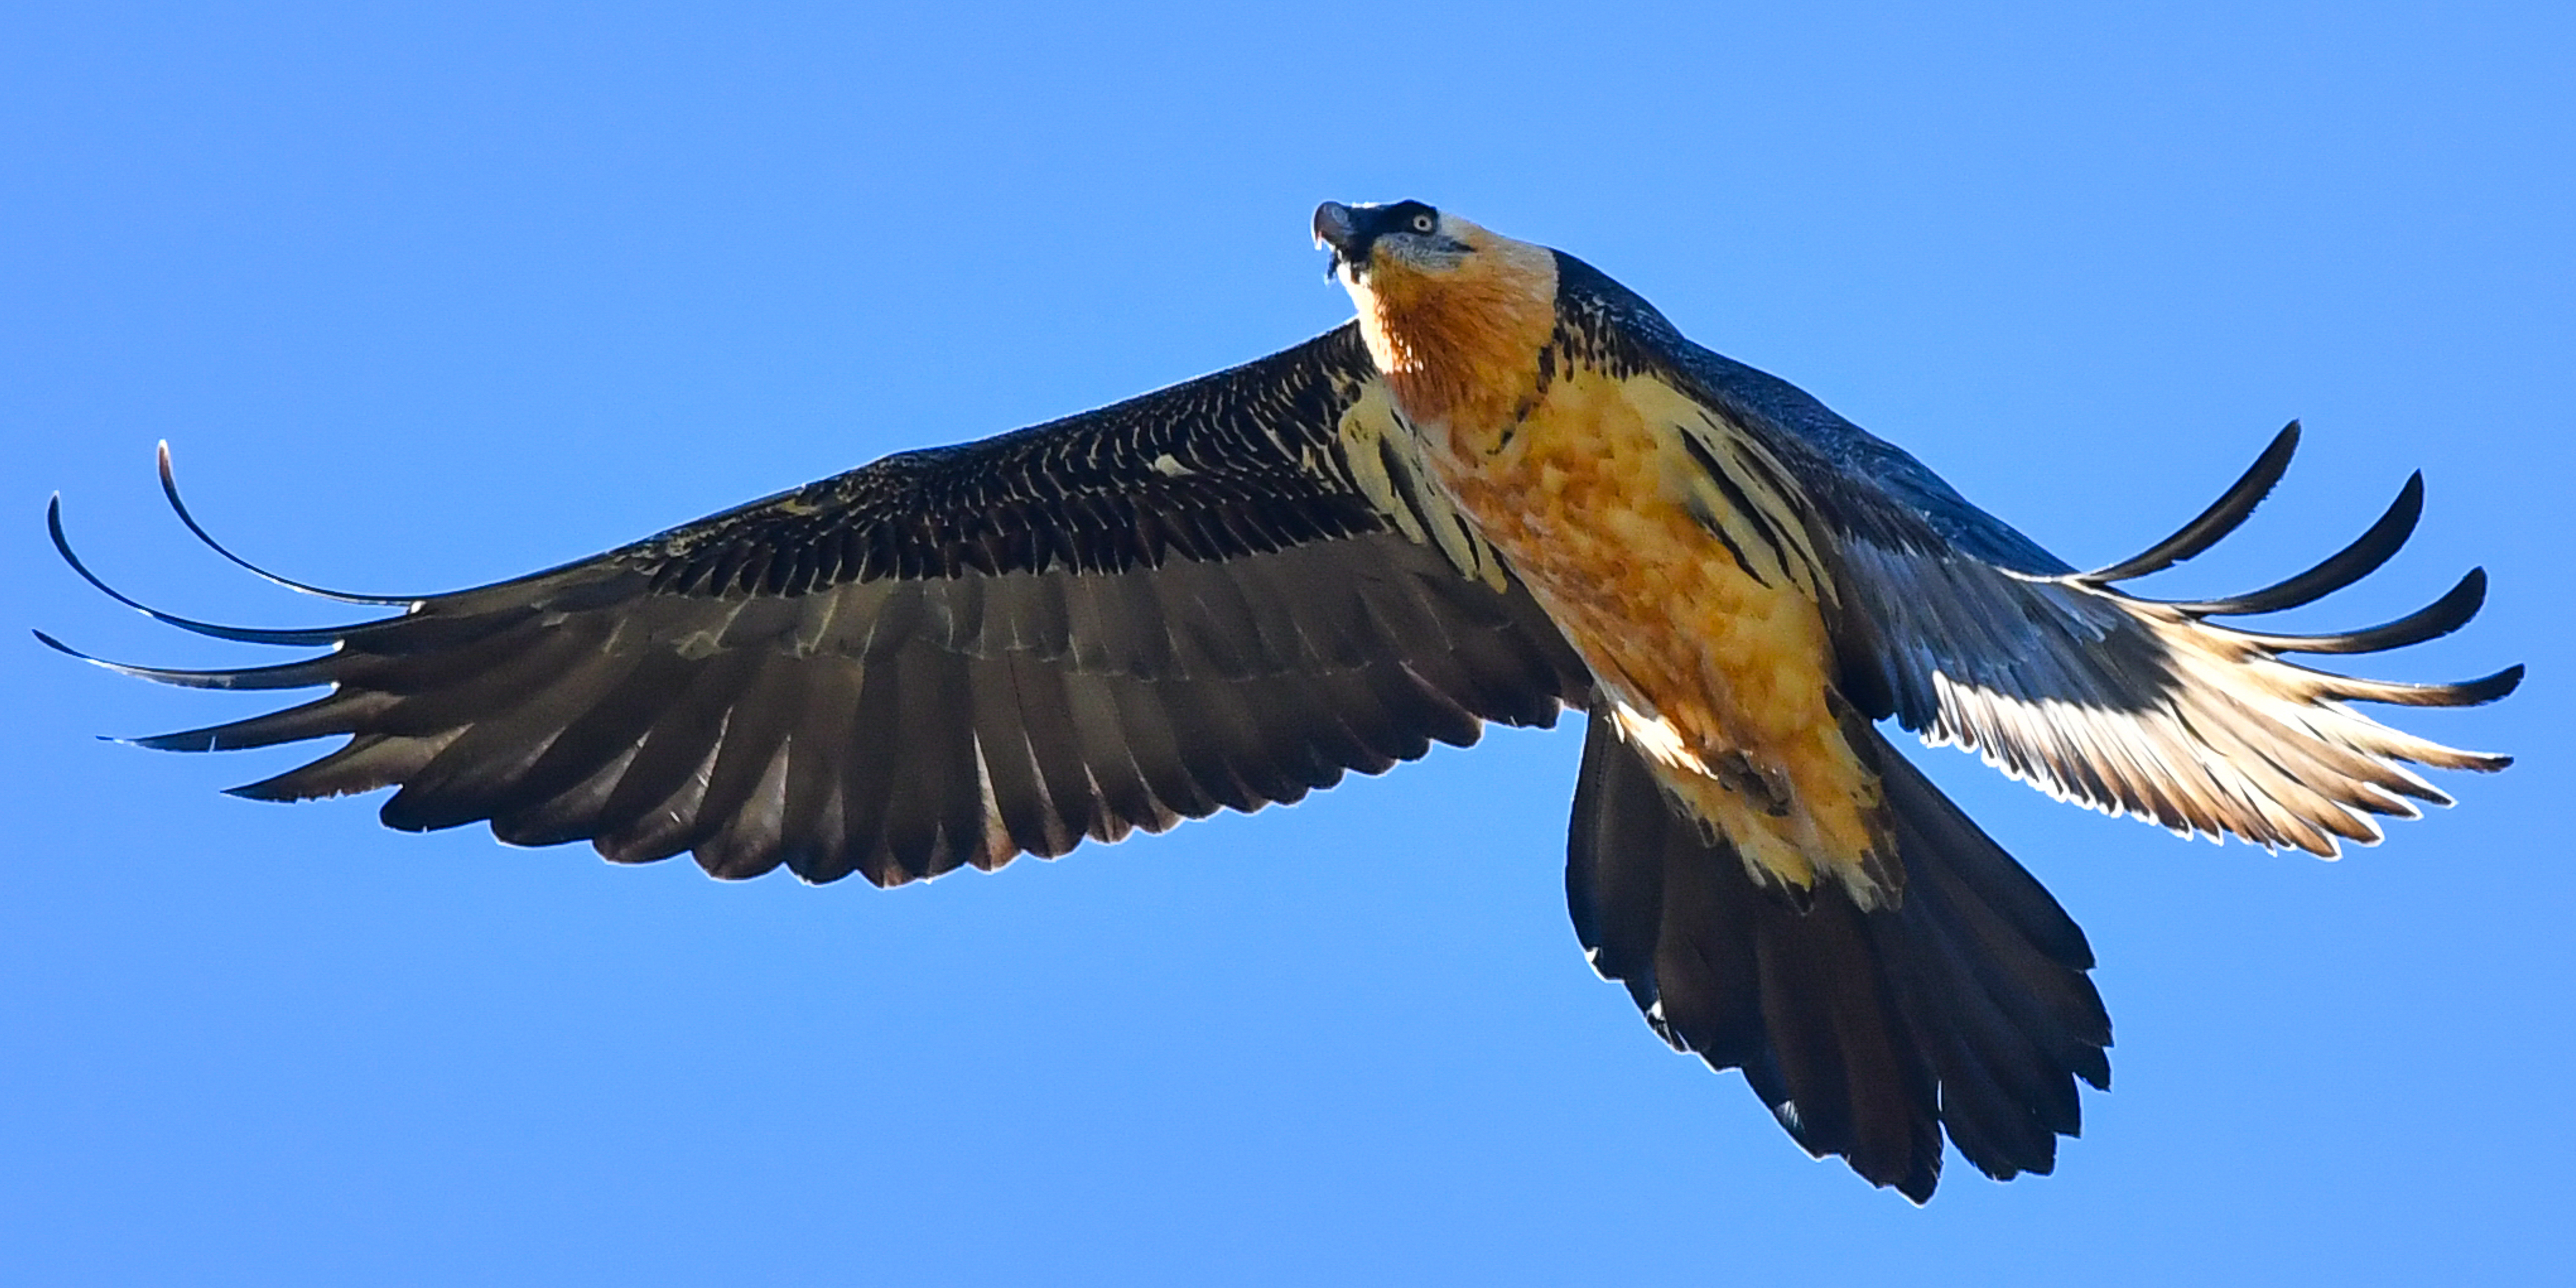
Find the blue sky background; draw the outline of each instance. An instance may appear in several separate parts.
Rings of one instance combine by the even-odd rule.
[[[2293,415],[2310,434],[2287,483],[2238,541],[2155,586],[2178,594],[2246,589],[2340,546],[2421,466],[2429,517],[2393,568],[2300,621],[2355,626],[2406,612],[2483,562],[2495,602],[2467,633],[2378,665],[2398,678],[2457,679],[2523,659],[2534,678],[2503,707],[2408,718],[2410,726],[2524,760],[2500,779],[2446,778],[2464,803],[2338,864],[2197,843],[2057,805],[1943,751],[1933,769],[2084,921],[2118,1028],[2114,1078],[2054,1177],[1992,1185],[1958,1161],[1927,1211],[1797,1153],[1735,1077],[1667,1052],[1582,960],[1561,908],[1562,830],[1579,735],[1508,733],[1296,806],[893,893],[605,866],[584,849],[505,851],[478,828],[421,838],[378,830],[369,802],[269,808],[215,794],[291,764],[291,752],[180,759],[93,740],[213,722],[250,704],[142,686],[1,640],[0,1259],[24,1283],[1381,1282],[2436,1282],[2561,1274],[2576,1108],[2566,1091],[2576,883],[2566,848],[2569,353],[2576,352],[2576,19],[2565,5],[2171,4],[2128,16],[2081,7],[1430,5],[1177,8],[117,5],[10,5],[0,33],[0,617],[116,657],[202,667],[247,656],[118,611],[54,563],[39,516],[54,489],[95,567],[178,612],[271,625],[332,617],[201,552],[161,510],[149,453],[169,437],[201,518],[244,553],[321,584],[410,592],[486,581],[576,556],[905,447],[986,435],[1268,353],[1347,316],[1304,231],[1316,200],[1422,198],[1584,256],[1657,302],[1694,338],[1799,382],[2079,565],[2125,556],[2198,510]]]

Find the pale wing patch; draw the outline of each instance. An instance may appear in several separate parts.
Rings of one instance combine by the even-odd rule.
[[[1435,548],[1464,576],[1500,591],[1507,585],[1507,572],[1500,558],[1432,475],[1417,437],[1403,421],[1385,384],[1373,381],[1363,386],[1358,397],[1344,412],[1336,428],[1344,463],[1354,487],[1410,540]]]
[[[2231,834],[2274,850],[2287,845],[2333,859],[2344,841],[2374,845],[2383,835],[2375,816],[2419,817],[2417,802],[2449,805],[2450,798],[2405,766],[2409,762],[2452,768],[2488,768],[2497,758],[2450,748],[2375,721],[2334,697],[2337,678],[2281,662],[2227,628],[2191,621],[2146,601],[2110,600],[2157,644],[2170,678],[2105,672],[2086,700],[1965,680],[1936,668],[1930,675],[1937,706],[1923,740],[1976,752],[1986,763],[2055,797],[2117,816],[2136,816],[2185,836]],[[2102,594],[2072,586],[2033,586],[2033,594]],[[2073,660],[2098,665],[2106,653]]]
[[[2368,575],[2402,547],[2420,512],[2420,476],[2363,536],[2310,569],[2261,590],[2216,600],[2163,603],[2113,588],[2199,553],[2234,529],[2278,478],[2297,436],[2293,426],[2215,506],[2147,553],[2096,573],[2038,576],[2006,570],[1943,548],[1900,549],[1854,537],[1841,548],[1839,568],[1866,620],[1856,623],[1900,719],[1934,745],[1955,744],[2056,797],[2155,822],[2182,834],[2234,835],[2269,848],[2290,846],[2331,858],[2343,842],[2375,843],[2381,817],[2415,817],[2419,804],[2451,801],[2407,766],[2500,770],[2509,758],[2451,748],[2375,721],[2348,705],[2355,700],[2417,706],[2469,706],[2503,697],[2520,681],[2519,666],[2459,684],[2405,684],[2325,673],[2281,660],[2285,653],[2371,653],[2432,639],[2465,624],[2483,602],[2484,576],[2474,571],[2438,601],[2395,622],[2339,635],[2297,636],[2240,629],[2211,620],[2283,611],[2310,603]]]

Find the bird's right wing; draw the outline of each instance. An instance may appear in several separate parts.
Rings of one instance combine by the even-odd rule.
[[[2159,601],[2126,593],[2119,585],[2195,556],[2235,529],[2281,476],[2298,438],[2295,424],[2205,513],[2141,555],[2092,572],[2056,571],[2013,554],[2020,536],[1949,493],[1919,486],[1863,491],[1849,470],[1823,490],[1829,525],[1835,527],[1846,683],[1874,714],[1893,714],[1928,740],[1977,751],[1992,765],[2064,799],[2152,820],[2181,833],[2233,834],[2256,843],[2334,855],[2340,841],[2376,842],[2376,816],[2414,816],[2417,802],[2448,804],[2450,799],[2406,766],[2499,770],[2510,758],[2460,750],[2382,724],[2350,706],[2355,701],[2414,706],[2464,706],[2495,700],[2516,687],[2522,667],[2456,684],[2411,684],[2330,673],[2286,661],[2284,655],[2373,653],[2432,639],[2464,625],[2483,603],[2485,576],[2475,569],[2432,605],[2382,626],[2321,636],[2269,632],[2219,621],[2298,608],[2356,581],[2384,563],[2410,535],[2422,508],[2420,474],[2365,534],[2316,566],[2258,591],[2206,601]]]
[[[905,453],[594,558],[505,583],[416,599],[345,597],[404,609],[377,620],[315,630],[246,630],[153,616],[222,639],[332,649],[312,659],[244,670],[115,669],[184,686],[243,689],[332,686],[320,700],[236,722],[143,740],[162,749],[219,750],[347,735],[338,751],[237,792],[282,801],[400,787],[382,811],[389,826],[422,830],[488,819],[501,839],[529,845],[588,839],[612,860],[647,861],[686,851],[725,878],[786,867],[814,882],[857,872],[883,885],[1168,826],[1225,807],[1246,811],[1424,754],[1430,742],[1471,743],[1485,720],[1542,725],[1588,693],[1587,673],[1534,602],[1431,487],[1351,326],[1268,358],[1093,412],[961,447]]]
[[[2420,476],[2361,538],[2312,568],[2261,590],[2207,601],[2161,601],[2130,594],[2121,585],[2191,558],[2235,530],[2281,477],[2299,438],[2294,422],[2206,512],[2139,556],[2081,573],[1963,498],[1913,457],[1856,427],[1792,384],[1686,341],[1647,304],[1600,278],[1589,285],[1628,359],[1666,369],[1746,448],[1732,459],[1770,494],[1798,498],[1798,522],[1832,567],[1826,609],[1846,697],[1872,718],[1893,716],[1934,744],[1955,744],[2058,798],[2154,821],[2183,834],[2226,835],[2333,856],[2341,841],[2376,842],[2379,816],[2413,817],[2417,804],[2450,801],[2408,766],[2500,770],[2510,758],[2452,748],[2377,722],[2350,705],[2465,706],[2499,699],[2520,683],[2520,665],[2459,684],[2411,684],[2330,673],[2285,660],[2289,654],[2367,654],[2432,639],[2464,625],[2483,603],[2485,576],[2475,569],[2431,606],[2379,627],[2327,635],[2282,634],[2223,621],[2299,608],[2365,577],[2397,552],[2421,515]]]

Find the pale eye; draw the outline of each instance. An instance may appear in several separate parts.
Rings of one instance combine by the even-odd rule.
[[[1436,230],[1436,220],[1434,216],[1428,213],[1418,213],[1412,217],[1410,222],[1412,231],[1421,234],[1430,234]]]

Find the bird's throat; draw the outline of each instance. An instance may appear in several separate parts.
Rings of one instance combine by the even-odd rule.
[[[1417,424],[1439,424],[1469,435],[1496,432],[1507,426],[1538,388],[1541,353],[1554,335],[1556,316],[1556,275],[1553,257],[1540,248],[1514,244],[1485,251],[1458,268],[1436,273],[1418,272],[1401,265],[1382,267],[1350,285],[1365,340],[1401,411]]]

